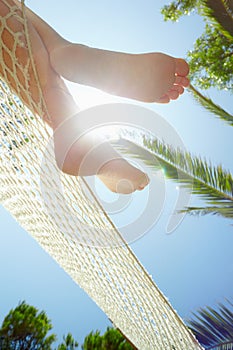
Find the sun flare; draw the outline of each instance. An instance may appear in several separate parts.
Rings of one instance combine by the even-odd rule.
[[[95,88],[90,87],[70,82],[66,82],[70,91],[72,94],[77,104],[80,108],[81,110],[89,108],[95,106],[104,104],[121,102],[125,99],[112,95],[109,94]]]
[[[90,87],[66,81],[69,89],[77,104],[81,111],[95,106],[106,104],[125,102],[125,99],[120,97],[109,94],[95,88]],[[104,137],[104,139],[115,140],[119,138],[120,131],[121,127],[116,125],[110,125],[102,126],[91,131],[92,136],[96,135]]]

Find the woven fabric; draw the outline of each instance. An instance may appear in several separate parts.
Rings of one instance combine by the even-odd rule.
[[[57,168],[53,151],[52,132],[38,115],[44,115],[45,107],[30,49],[30,42],[24,10],[24,6],[22,2],[22,12],[17,10],[17,6],[10,7],[7,0],[1,0],[10,9],[5,16],[0,18],[0,33],[1,37],[0,50],[0,72],[2,78],[0,82],[0,199],[1,203],[27,232],[41,245],[72,278],[78,285],[82,287],[111,320],[138,349],[198,350],[200,346],[135,256],[94,196],[84,179],[72,177],[61,173]],[[38,85],[38,96],[33,99],[28,88],[31,75]],[[22,46],[28,55],[24,65],[20,65],[17,58],[17,49]],[[15,31],[9,24],[9,18],[13,15],[18,20],[20,31]],[[10,48],[6,40],[6,33],[14,38],[14,45]]]

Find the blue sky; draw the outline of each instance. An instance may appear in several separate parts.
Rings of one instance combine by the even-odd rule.
[[[217,302],[233,296],[233,260],[232,255],[233,233],[230,221],[214,216],[198,217],[187,216],[171,235],[166,235],[166,227],[173,207],[176,194],[176,185],[167,182],[165,203],[159,220],[145,235],[130,245],[138,257],[159,287],[182,317],[186,318],[199,307],[210,305],[214,306]],[[202,31],[204,22],[197,16],[184,17],[177,23],[164,22],[159,9],[169,1],[142,0],[112,1],[76,0],[40,2],[33,0],[28,0],[27,4],[66,38],[72,41],[101,48],[135,53],[153,51],[158,51],[179,57],[184,57]],[[92,330],[104,330],[109,323],[107,318],[97,306],[89,298],[16,222],[1,206],[0,209],[1,227],[0,234],[0,273],[1,277],[0,322],[9,310],[23,300],[47,312],[54,326],[54,332],[58,334],[59,339],[69,331],[80,341]],[[189,94],[185,93],[179,100],[168,105],[144,105],[163,116],[173,127],[182,139],[187,149],[194,154],[206,157],[216,164],[221,163],[225,169],[233,170],[230,152],[233,145],[231,128],[198,106]],[[73,83],[70,87],[81,107],[87,107],[93,104],[116,100],[93,90],[76,88]],[[232,96],[226,92],[209,91],[209,95],[225,108],[232,112]],[[120,224],[124,221],[124,211],[112,218]],[[134,208],[139,208],[141,197],[135,197]],[[132,209],[133,214],[138,216],[138,210]],[[192,204],[197,199],[192,198]],[[157,205],[155,196],[154,205]]]

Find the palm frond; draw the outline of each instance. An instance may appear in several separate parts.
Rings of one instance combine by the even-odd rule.
[[[210,201],[219,200],[225,202],[225,200],[233,201],[233,178],[231,174],[223,169],[221,165],[214,167],[205,160],[203,160],[199,157],[193,156],[188,152],[184,152],[178,149],[175,149],[171,146],[165,144],[157,139],[151,140],[144,136],[143,144],[146,148],[154,153],[157,157],[160,156],[160,163],[163,158],[164,163],[167,163],[167,169],[171,167],[179,170],[180,174],[179,173],[180,178],[177,180],[187,184],[190,180],[193,184],[193,192],[201,195]]]
[[[203,3],[203,14],[208,17],[208,18],[215,26],[218,29],[227,37],[231,38],[232,40],[233,34],[233,16],[231,0],[204,0]]]
[[[192,313],[194,317],[187,321],[188,326],[195,335],[199,341],[203,346],[211,347],[211,349],[225,349],[227,344],[233,342],[233,306],[231,302],[227,300],[228,307],[221,303],[218,304],[218,308],[210,308],[212,307],[200,308],[196,313]]]
[[[190,207],[186,208],[183,210],[181,210],[181,212],[191,214],[189,215],[202,216],[207,215],[209,214],[221,216],[226,218],[233,219],[233,205],[227,205],[226,207],[222,206],[215,206],[197,207]]]
[[[216,104],[209,98],[200,93],[194,86],[190,84],[189,90],[197,102],[208,111],[226,122],[232,126],[233,126],[233,115],[224,110],[223,108]]]
[[[206,350],[232,350],[233,348],[233,342],[229,341],[231,342],[227,342],[221,343],[215,346],[208,347],[208,349]]]
[[[203,214],[217,214],[227,218],[233,218],[233,178],[231,174],[223,169],[220,165],[215,167],[210,164],[205,160],[193,156],[188,152],[184,152],[171,146],[165,144],[157,139],[151,139],[144,135],[143,138],[143,147],[138,144],[136,144],[130,140],[122,139],[114,143],[115,147],[126,153],[139,158],[147,164],[147,165],[156,169],[162,168],[166,177],[175,181],[184,187],[191,189],[192,193],[197,195],[206,201],[209,206],[205,208],[184,208],[182,212],[192,213],[200,211]]]

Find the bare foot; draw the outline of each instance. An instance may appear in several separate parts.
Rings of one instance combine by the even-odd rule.
[[[49,90],[46,90],[46,103],[53,115],[56,115],[56,121],[53,120],[52,126],[54,131],[54,144],[56,160],[58,166],[64,173],[75,176],[88,176],[97,175],[100,179],[110,191],[118,193],[127,194],[131,193],[135,191],[144,189],[149,183],[149,178],[144,172],[133,166],[122,157],[120,153],[116,151],[110,143],[100,137],[94,132],[85,133],[84,127],[85,123],[83,119],[82,113],[76,113],[73,117],[65,119],[59,119],[59,114],[63,110],[64,114],[60,114],[62,118],[74,102],[71,95],[67,93],[65,86],[60,85],[59,89],[51,87]],[[54,102],[59,101],[59,104]]]
[[[131,193],[137,190],[142,191],[149,183],[149,178],[144,172],[133,166],[120,155],[107,141],[102,144],[96,144],[87,136],[82,137],[77,141],[73,145],[69,146],[70,139],[65,135],[71,135],[73,130],[69,132],[68,128],[66,128],[65,133],[61,132],[55,132],[54,135],[56,160],[59,167],[65,173],[76,176],[88,176],[97,175],[99,178],[110,191],[118,193],[127,194]]]
[[[54,49],[50,52],[51,63],[56,71],[67,79],[78,83],[95,87],[112,94],[145,102],[150,102],[167,103],[171,100],[175,100],[184,92],[184,88],[189,85],[189,80],[187,76],[189,72],[189,67],[186,61],[182,59],[172,57],[162,53],[130,54],[109,51],[92,48],[77,44],[64,44]]]
[[[189,72],[189,67],[185,60],[173,57],[160,53],[148,53],[150,54],[132,55],[126,55],[124,62],[116,64],[115,76],[108,80],[105,87],[103,89],[117,95],[145,102],[167,103],[178,98],[184,92],[184,88],[189,86],[189,80],[187,76]]]
[[[109,162],[102,167],[98,173],[99,179],[113,192],[125,194],[131,193],[137,190],[143,190],[149,183],[149,179],[147,175],[143,172],[129,164],[127,161],[122,158],[116,159]]]

